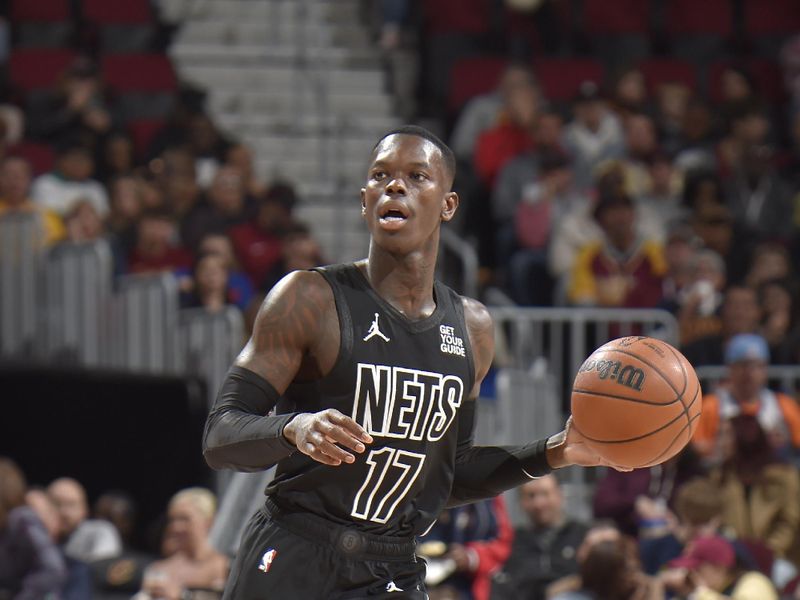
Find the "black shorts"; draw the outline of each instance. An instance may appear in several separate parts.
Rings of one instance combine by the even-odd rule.
[[[253,516],[246,527],[237,556],[232,566],[223,600],[357,600],[361,599],[410,600],[427,600],[424,583],[425,561],[416,557],[414,539],[364,534],[353,529],[340,526],[312,514],[283,511],[268,499],[266,505]]]

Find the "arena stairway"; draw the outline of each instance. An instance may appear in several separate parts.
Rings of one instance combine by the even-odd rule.
[[[257,172],[267,181],[283,179],[293,183],[304,201],[298,208],[298,217],[310,225],[329,260],[346,260],[365,255],[367,237],[359,216],[358,192],[364,181],[367,156],[378,135],[397,124],[392,95],[388,93],[380,55],[359,12],[360,0],[159,0],[161,18],[180,25],[169,52],[180,79],[207,90],[209,112],[219,127],[253,147]]]

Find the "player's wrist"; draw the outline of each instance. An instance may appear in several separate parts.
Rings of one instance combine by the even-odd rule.
[[[566,444],[566,431],[561,431],[547,439],[545,447],[546,449],[546,459],[548,464],[552,469],[556,469],[568,466],[570,464],[567,459],[565,454]]]

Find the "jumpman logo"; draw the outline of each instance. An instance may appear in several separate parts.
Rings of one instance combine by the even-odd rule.
[[[367,334],[363,339],[365,342],[375,336],[379,337],[385,342],[389,342],[391,338],[389,338],[380,331],[378,323],[379,313],[375,313],[375,318],[371,324]]]
[[[395,581],[391,581],[387,584],[386,588],[386,592],[403,592],[404,590],[398,587],[394,582]]]

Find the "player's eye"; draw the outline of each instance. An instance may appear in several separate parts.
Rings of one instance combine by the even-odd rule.
[[[418,181],[422,181],[426,179],[427,179],[427,175],[425,173],[419,172],[413,172],[411,175],[412,180]]]
[[[374,180],[378,181],[384,178],[385,178],[386,174],[385,172],[381,171],[373,171],[371,177]]]

